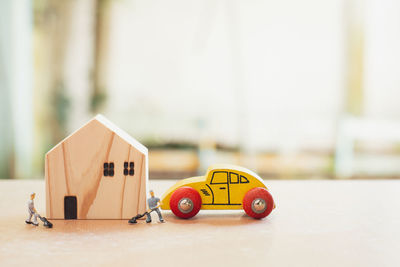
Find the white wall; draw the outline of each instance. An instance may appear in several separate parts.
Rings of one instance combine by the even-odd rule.
[[[251,147],[274,149],[287,145],[288,140],[305,145],[332,144],[335,121],[341,105],[343,81],[343,34],[342,1],[329,0],[325,1],[312,0],[300,1],[176,1],[119,1],[114,4],[112,14],[108,87],[110,99],[107,113],[115,120],[129,121],[132,132],[139,136],[147,134],[163,138],[180,138],[196,141],[202,131],[217,137],[217,141],[230,144],[240,143],[240,136],[249,141],[245,145]]]
[[[365,74],[365,90],[366,94],[365,103],[366,115],[371,117],[393,119],[400,119],[400,35],[400,2],[395,0],[368,0],[366,16],[366,33]]]

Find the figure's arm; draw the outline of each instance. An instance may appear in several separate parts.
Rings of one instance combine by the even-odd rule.
[[[36,210],[32,201],[29,201],[28,204],[28,209],[34,212],[35,213],[37,213],[37,210]]]
[[[157,206],[147,210],[149,211],[147,212],[150,212],[160,207],[161,205],[159,201],[157,205]]]
[[[147,211],[150,212],[160,207],[161,206],[160,199],[157,203],[157,206],[152,208]]]

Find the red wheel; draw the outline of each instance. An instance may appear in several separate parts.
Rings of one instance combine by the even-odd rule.
[[[200,194],[194,189],[190,187],[182,187],[175,190],[171,196],[170,201],[170,208],[174,214],[178,217],[187,219],[192,217],[196,215],[199,211],[201,207],[202,202]]]
[[[271,194],[264,188],[258,187],[250,190],[246,193],[243,199],[243,206],[244,210],[248,216],[258,219],[264,218],[270,214],[274,206],[274,202]]]

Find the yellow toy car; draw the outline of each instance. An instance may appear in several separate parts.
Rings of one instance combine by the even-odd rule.
[[[196,215],[200,209],[209,210],[217,210],[229,209],[234,210],[243,208],[248,215],[258,219],[263,218],[270,214],[275,207],[274,201],[263,181],[258,175],[253,172],[242,167],[223,164],[225,165],[214,165],[209,168],[205,176],[194,177],[181,180],[165,192],[161,200],[161,208],[164,210],[170,210],[177,216],[181,218],[190,218]]]

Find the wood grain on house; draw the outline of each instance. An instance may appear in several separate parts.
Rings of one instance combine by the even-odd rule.
[[[64,140],[47,153],[45,161],[46,193],[46,215],[52,219],[65,219],[64,197],[69,196],[77,197],[77,219],[128,219],[146,210],[146,186],[148,177],[147,162],[147,149],[135,140],[101,116],[98,116]],[[134,162],[134,175],[124,175],[124,164]],[[104,163],[113,164],[113,175],[104,176]]]

